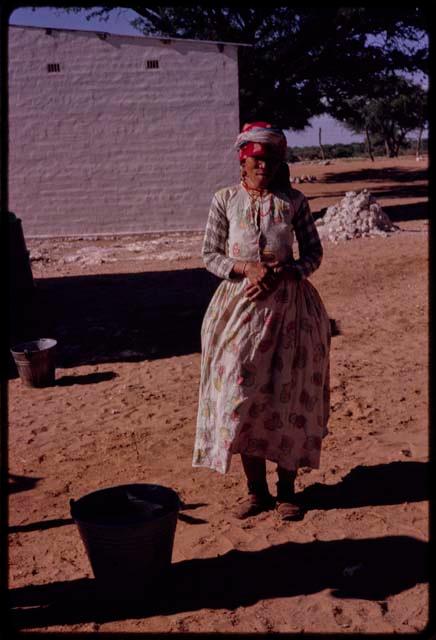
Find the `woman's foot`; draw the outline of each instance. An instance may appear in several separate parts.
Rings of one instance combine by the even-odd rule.
[[[296,501],[295,495],[294,497],[282,501],[277,499],[276,506],[276,511],[280,517],[281,521],[291,521],[300,520],[304,518],[304,510]]]
[[[294,491],[294,485],[296,473],[278,469],[279,473],[279,480],[277,483],[277,489],[276,510],[281,520],[286,521],[300,520],[304,518],[304,511]]]
[[[241,519],[257,515],[262,512],[273,509],[275,502],[270,492],[265,478],[261,480],[253,481],[248,481],[248,498],[239,504],[232,512],[234,517]]]
[[[265,511],[271,510],[275,504],[273,497],[269,494],[266,496],[260,496],[252,493],[248,498],[235,507],[232,512],[233,516],[238,519],[243,519],[257,515]]]

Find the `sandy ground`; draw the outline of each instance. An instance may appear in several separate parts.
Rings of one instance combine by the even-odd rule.
[[[317,182],[300,184],[316,216],[348,191],[368,188],[402,230],[387,238],[375,237],[334,244],[325,241],[323,266],[312,276],[331,317],[340,322],[341,334],[332,339],[331,419],[319,470],[298,473],[297,486],[308,507],[303,521],[282,524],[273,511],[242,522],[232,519],[230,509],[246,493],[239,457],[235,456],[227,476],[191,467],[199,375],[199,329],[204,309],[217,282],[204,271],[199,255],[202,237],[198,234],[97,240],[27,240],[37,291],[36,332],[59,340],[56,385],[41,389],[25,387],[17,376],[9,381],[10,475],[10,587],[13,625],[23,630],[126,632],[240,632],[395,633],[423,630],[428,618],[427,560],[428,520],[428,408],[427,369],[428,347],[428,224],[426,163],[405,157],[398,160],[356,161],[292,165],[292,175],[316,175]],[[130,606],[96,602],[91,568],[69,510],[69,501],[95,489],[128,482],[151,482],[173,487],[185,503],[177,524],[171,579],[145,600]],[[273,464],[268,464],[268,480],[273,491],[276,478]]]

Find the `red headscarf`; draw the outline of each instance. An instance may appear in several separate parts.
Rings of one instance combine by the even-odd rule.
[[[276,156],[278,160],[284,160],[286,155],[287,142],[284,133],[279,129],[275,128],[269,123],[262,121],[244,124],[241,132],[237,138],[235,146],[239,151],[239,157],[240,161],[248,157],[263,157],[267,155],[271,155]]]

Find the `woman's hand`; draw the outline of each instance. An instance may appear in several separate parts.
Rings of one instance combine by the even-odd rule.
[[[246,262],[243,274],[245,275],[251,285],[256,285],[267,288],[268,286],[268,281],[270,278],[270,271],[267,265],[261,262]]]
[[[249,300],[262,299],[266,298],[272,291],[276,289],[277,285],[281,278],[281,275],[278,270],[278,263],[270,263],[267,265],[263,263],[248,263],[263,267],[262,271],[258,270],[259,275],[252,278],[248,277],[247,270],[246,271],[249,283],[245,289],[245,295]]]
[[[284,277],[292,279],[296,279],[295,274],[285,269],[284,265],[279,263],[278,261],[268,263],[267,268],[268,273],[261,282],[251,282],[249,279],[249,283],[245,289],[245,295],[250,301],[255,300],[262,300],[269,296],[277,287],[279,283]]]

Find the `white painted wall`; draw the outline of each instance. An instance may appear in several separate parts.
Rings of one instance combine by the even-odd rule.
[[[109,35],[105,41],[92,32],[53,30],[49,36],[43,28],[15,27],[9,28],[10,208],[21,220],[26,237],[139,233],[166,230],[199,230],[204,228],[212,195],[218,189],[238,181],[238,164],[233,145],[239,129],[237,45],[226,45],[221,53],[215,43],[172,40],[167,44],[156,38]],[[61,73],[47,73],[48,63],[60,63]],[[150,59],[159,61],[159,70],[147,70],[145,62]]]

